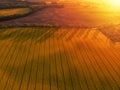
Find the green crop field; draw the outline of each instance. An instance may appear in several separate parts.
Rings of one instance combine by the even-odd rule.
[[[119,90],[120,88],[120,44],[118,43],[114,43],[107,38],[99,31],[95,29],[83,29],[79,28],[75,29],[71,28],[72,29],[62,28],[9,28],[7,29],[0,29],[0,90]]]

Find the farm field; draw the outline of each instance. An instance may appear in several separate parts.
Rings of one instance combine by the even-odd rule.
[[[104,35],[98,30],[94,28],[87,29],[79,28],[11,28],[7,29],[0,29],[0,89],[3,90],[119,90],[120,88],[120,62],[119,64],[120,58],[120,45],[118,42],[116,43],[111,40]]]
[[[11,9],[1,9],[0,12],[0,20],[5,19],[6,19],[6,20],[10,18],[14,18],[18,17],[23,16],[30,13],[31,11],[31,9],[29,8],[13,8]]]
[[[0,24],[6,25],[13,24],[27,24],[25,23],[30,24],[47,24],[54,25],[67,26],[71,26],[75,27],[79,26],[92,27],[96,27],[94,28],[101,26],[112,24],[120,24],[120,10],[119,12],[120,8],[117,12],[117,10],[112,11],[114,10],[108,9],[108,10],[104,7],[105,5],[87,4],[86,3],[76,4],[70,3],[72,4],[62,4],[65,6],[60,8],[56,7],[53,7],[54,5],[52,7],[39,9],[38,11],[25,17],[11,20],[2,22],[0,22]]]

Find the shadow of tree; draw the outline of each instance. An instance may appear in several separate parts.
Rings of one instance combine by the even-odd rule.
[[[1,67],[1,70],[5,71],[7,76],[8,77],[14,80],[15,80],[16,77],[16,81],[13,82],[21,84],[20,83],[23,77],[30,78],[31,80],[31,82],[29,82],[30,83],[40,83],[42,86],[42,84],[46,85],[50,85],[50,81],[49,80],[53,81],[52,82],[51,84],[53,87],[57,87],[57,80],[60,86],[61,85],[62,85],[65,78],[66,82],[66,86],[69,88],[72,88],[70,77],[70,72],[68,71],[63,71],[66,72],[66,73],[63,78],[62,73],[51,73],[50,78],[49,77],[49,67],[51,64],[52,66],[55,61],[55,56],[60,56],[60,54],[63,56],[64,56],[64,54],[62,51],[61,53],[56,53],[52,54],[51,53],[49,57],[41,56],[40,55],[39,59],[34,59],[34,58],[31,60],[27,60],[27,64],[25,64],[25,63],[19,66],[14,65],[10,65]],[[58,66],[61,66],[59,65],[61,64],[57,65],[51,68],[54,72]],[[71,67],[70,68],[71,72],[74,73],[75,68]],[[28,79],[27,81],[27,79],[24,79],[23,82],[27,82],[28,84]],[[11,75],[10,76],[11,73],[11,71],[15,73],[17,74]],[[38,68],[37,66],[33,67],[32,64],[33,65],[34,62],[34,65],[38,65]],[[30,73],[31,67],[32,66],[32,73]],[[42,80],[43,79],[44,76],[44,84]],[[38,74],[37,77],[36,76],[36,71],[37,73]],[[24,74],[23,75],[24,68],[25,70]],[[58,87],[62,89],[64,87]],[[78,85],[78,83],[77,83],[74,85]],[[64,68],[67,66],[63,66]],[[73,82],[75,83],[73,80],[72,84]],[[39,75],[38,72],[40,73]],[[50,59],[50,63],[49,61]],[[62,61],[64,61],[63,59]],[[42,66],[43,68],[41,68]],[[44,73],[43,71],[44,69]],[[56,76],[57,74],[57,78]],[[20,64],[20,61],[19,62]],[[44,64],[44,67],[43,66]],[[36,68],[38,69],[35,69]],[[17,73],[18,72],[20,73]],[[45,77],[46,76],[48,77]]]
[[[24,42],[28,40],[35,40],[38,44],[38,42],[41,43],[51,37],[58,29],[56,28],[34,28],[36,29],[32,28],[28,28],[22,29],[21,27],[18,31],[18,29],[15,30],[15,28],[12,30],[7,29],[9,30],[5,29],[7,30],[1,30],[0,33],[0,40],[4,40],[11,39],[15,42],[20,42],[20,41]],[[8,33],[3,33],[6,31],[8,31]]]
[[[69,68],[72,74],[72,76],[71,78],[70,76],[70,72],[66,70],[64,72],[65,74],[63,78],[63,72],[61,73],[53,73],[52,71],[51,75],[49,71],[49,66],[54,64],[53,63],[55,62],[55,58],[53,57],[58,56],[60,56],[61,53],[61,56],[64,56],[65,53],[64,52],[60,52],[60,53],[49,54],[51,55],[48,57],[40,56],[39,59],[34,59],[34,58],[31,60],[27,60],[27,64],[25,64],[25,63],[19,66],[13,65],[14,66],[10,65],[6,66],[6,65],[2,67],[1,66],[1,70],[5,71],[7,73],[5,73],[8,78],[15,80],[14,83],[16,83],[20,84],[20,83],[24,76],[26,78],[23,80],[23,84],[25,82],[30,84],[34,83],[38,83],[42,85],[50,85],[50,81],[48,80],[52,80],[51,87],[57,87],[56,83],[57,83],[58,81],[59,85],[63,85],[63,81],[65,80],[66,84],[65,84],[68,89],[72,90],[72,84],[70,83],[74,83],[74,87],[77,87],[78,85],[79,84],[75,82],[77,81],[73,79],[75,77],[77,77],[73,75],[76,75],[75,70],[76,69],[77,69],[79,77],[81,77],[80,81],[81,85],[86,82],[83,78],[84,78],[83,74],[80,69],[81,68],[76,68],[72,67],[70,62],[69,61],[70,66]],[[106,79],[103,77],[101,77],[101,80],[103,84],[102,83],[103,86],[99,85],[101,86],[99,86],[102,90],[102,87],[104,86],[106,89],[109,88],[109,85],[106,85]],[[60,66],[60,62],[59,65],[54,66],[54,68],[50,68],[54,71],[55,71],[56,67]],[[66,59],[63,58],[62,63],[66,63]],[[14,75],[11,75],[11,71],[15,73]],[[32,66],[33,64],[36,65],[38,65],[38,67],[36,66],[34,67]],[[86,79],[89,80],[89,78],[90,77],[86,76]],[[28,81],[29,77],[31,81],[29,83]],[[90,82],[89,83],[88,82],[90,88],[91,87],[93,86],[90,86],[92,84],[89,84]],[[63,87],[59,87],[59,89],[63,89]],[[62,66],[65,68],[68,66]],[[23,75],[24,68],[25,70],[24,74]],[[112,82],[112,80],[109,80],[109,82]],[[83,86],[86,87],[87,87],[87,85]],[[72,82],[71,79],[72,78],[73,80]],[[80,88],[76,89],[79,90],[79,89]],[[49,61],[50,59],[50,63]],[[32,67],[31,69],[31,65]],[[6,68],[7,66],[7,70]],[[41,68],[42,66],[43,68]],[[32,71],[30,70],[32,69]],[[39,71],[39,75],[38,73]],[[37,76],[36,74],[37,72]],[[57,78],[56,76],[57,74]],[[20,61],[19,62],[20,64]],[[43,66],[44,64],[44,67]],[[31,74],[30,72],[31,71]],[[18,72],[20,73],[17,73]],[[43,80],[45,81],[42,81]],[[97,84],[97,81],[96,82]]]
[[[10,29],[0,30],[0,40],[5,40],[10,39],[15,42],[17,43],[18,42],[25,42],[29,40],[35,40],[36,43],[41,43],[53,36],[53,34],[57,33],[56,34],[56,37],[57,39],[66,38],[66,41],[69,41],[76,36],[76,34],[80,35],[80,36],[84,34],[85,30],[80,31],[80,30],[75,28],[73,31],[69,30],[69,29],[53,28],[12,28],[14,29]],[[83,37],[86,38],[87,34],[88,36],[89,31],[88,29],[88,33],[86,33],[86,36]],[[81,33],[77,32],[79,31],[83,33]],[[71,34],[68,34],[69,33]]]
[[[77,64],[75,68],[73,64],[70,60],[71,60],[70,54],[71,56],[72,54],[73,60],[74,62],[78,63],[78,61],[80,62],[82,58],[79,58],[79,60],[71,53],[66,52],[64,51],[63,53],[62,49],[52,53],[48,52],[53,49],[52,47],[49,51],[46,51],[44,52],[47,52],[47,55],[42,52],[42,54],[37,56],[37,54],[35,51],[32,53],[35,53],[36,57],[29,56],[31,54],[28,52],[29,53],[25,52],[21,53],[24,55],[28,55],[29,59],[25,60],[27,59],[22,60],[22,63],[21,62],[21,58],[25,56],[20,56],[17,57],[15,62],[20,63],[21,63],[20,65],[15,65],[5,64],[0,67],[0,70],[6,73],[5,74],[6,79],[8,78],[14,81],[14,83],[16,83],[20,84],[21,81],[23,77],[27,78],[22,80],[22,82],[29,83],[29,84],[34,83],[49,85],[50,85],[50,80],[52,81],[51,85],[54,87],[57,87],[56,83],[58,82],[58,83],[64,87],[63,83],[64,79],[66,84],[65,86],[70,88],[65,90],[69,90],[72,88],[72,84],[70,83],[74,83],[74,87],[80,86],[75,82],[80,82],[84,87],[87,87],[86,82],[84,78],[86,78],[87,81],[89,85],[89,87],[92,87],[89,81],[90,79],[91,81],[90,77],[96,79],[93,77],[97,75],[93,73],[92,76],[88,76],[85,72],[85,77],[84,74],[82,72],[84,69],[86,65],[81,65],[86,63]],[[15,30],[0,31],[0,40],[4,40],[11,39],[15,42],[25,42],[29,40],[32,40],[36,42],[35,44],[37,43],[41,43],[50,38],[54,37],[54,39],[63,38],[63,42],[66,42],[66,37],[69,41],[72,39],[76,36],[80,36],[76,38],[78,38],[82,36],[83,40],[87,38],[88,38],[89,34],[91,34],[90,30],[87,30],[73,31],[66,29],[68,30],[63,30],[56,28],[27,28],[23,29],[21,28],[18,30],[19,29]],[[109,84],[108,86],[106,79],[108,79],[108,82],[112,83],[112,80],[109,79],[109,77],[103,77],[98,74],[99,78],[100,76],[100,81],[104,84],[99,84],[98,87],[105,87],[106,90],[109,89]],[[97,32],[93,32],[92,35],[94,35],[90,38],[94,39],[98,37],[97,36],[100,34]],[[74,78],[77,77],[76,72],[75,72],[76,70],[79,77],[80,77],[79,81],[77,80],[75,81]],[[58,41],[60,45],[58,47],[56,43],[56,47],[60,48],[61,45],[64,44]],[[55,71],[53,72],[51,72],[50,74],[50,65],[52,66],[51,70]],[[96,86],[99,81],[97,79],[95,80]],[[89,70],[92,68],[90,64],[89,69]],[[95,72],[99,74],[99,70]],[[55,60],[58,63],[56,64],[55,65]],[[28,80],[30,77],[30,82],[28,82]],[[18,50],[19,54],[21,49]],[[13,62],[13,59],[11,59],[11,62]],[[60,67],[64,67],[62,72],[62,68]],[[61,88],[60,86],[60,90],[64,90]],[[65,73],[63,77],[63,72],[64,72]],[[83,49],[85,48],[81,47],[83,51]],[[24,69],[26,71],[23,73]],[[27,61],[27,65],[25,62]],[[44,80],[44,84],[43,82],[42,80]],[[76,89],[79,90],[80,88]],[[28,44],[28,43],[29,42],[25,43]],[[80,43],[77,44],[80,45]],[[14,47],[16,46],[11,46]],[[68,66],[69,63],[69,68]],[[72,78],[73,80],[70,79]],[[67,63],[68,61],[68,65]],[[31,67],[32,65],[32,69]],[[57,67],[57,71],[56,69]],[[12,72],[12,76],[11,74]]]

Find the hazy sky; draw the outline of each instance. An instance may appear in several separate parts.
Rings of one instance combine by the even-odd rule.
[[[108,1],[108,0],[64,0],[65,1],[67,2],[68,1],[68,2],[71,1],[71,2],[73,1],[74,2],[74,1],[89,1],[89,2],[98,2],[98,1],[101,2],[101,1]],[[38,1],[39,2],[39,1],[59,1],[59,0],[28,0],[28,1]],[[11,0],[9,0],[10,2]],[[62,1],[63,1],[63,0]]]
[[[72,1],[88,1],[92,2],[101,1],[103,0],[63,0],[65,1],[69,1],[67,2]],[[44,0],[29,0],[32,1],[46,1]],[[45,0],[48,1],[59,1],[57,0]]]

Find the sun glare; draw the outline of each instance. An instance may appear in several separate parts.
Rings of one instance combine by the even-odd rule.
[[[110,0],[108,1],[110,5],[111,3],[111,5],[116,7],[120,7],[120,0]]]
[[[103,0],[103,3],[107,6],[104,6],[105,9],[110,10],[115,12],[119,12],[120,10],[120,0]]]
[[[104,0],[102,1],[110,6],[110,7],[115,8],[120,8],[120,0]]]

